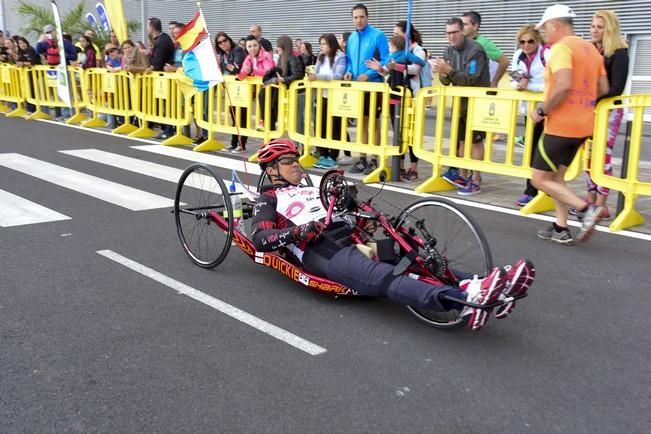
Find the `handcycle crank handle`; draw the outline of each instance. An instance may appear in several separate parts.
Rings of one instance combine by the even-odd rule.
[[[357,212],[349,212],[351,213],[347,213],[352,216],[366,219],[371,220],[377,220],[379,219],[379,215],[375,214],[369,214]]]

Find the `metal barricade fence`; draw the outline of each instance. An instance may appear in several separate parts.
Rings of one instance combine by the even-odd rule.
[[[619,191],[624,195],[624,207],[609,227],[613,231],[620,230],[645,223],[644,218],[634,207],[638,195],[651,196],[651,182],[639,181],[639,165],[641,152],[645,110],[651,107],[651,94],[614,97],[600,101],[596,108],[596,114],[594,135],[592,147],[592,161],[590,173],[593,181],[598,185]],[[610,111],[619,109],[625,109],[632,112],[633,121],[630,130],[630,138],[628,154],[624,154],[623,164],[626,169],[624,176],[620,177],[605,174],[604,169],[608,137],[609,119]]]
[[[291,139],[305,145],[300,163],[307,167],[313,166],[317,160],[311,153],[317,147],[368,154],[368,158],[377,158],[378,167],[364,178],[365,183],[378,182],[383,171],[391,178],[391,168],[388,162],[389,157],[404,155],[408,146],[409,130],[401,125],[409,125],[411,109],[411,96],[409,91],[401,87],[397,90],[393,90],[385,83],[352,82],[346,81],[311,81],[303,80],[292,83],[289,90],[288,115],[288,134]],[[394,146],[392,120],[399,117],[398,108],[400,104],[404,104],[403,116],[396,124],[401,132],[401,140]],[[354,139],[349,138],[348,127],[348,120],[356,121],[353,133]],[[305,100],[304,109],[300,110],[299,99],[304,95]],[[304,119],[304,128],[299,128],[300,116]]]
[[[13,65],[5,64],[0,64],[0,112],[5,114],[8,117],[20,117],[28,114],[23,106],[25,101],[23,88],[24,74],[24,70]],[[13,109],[1,103],[11,103],[17,106]]]
[[[86,69],[86,86],[87,108],[93,112],[92,118],[81,125],[88,128],[105,127],[108,123],[99,117],[100,114],[124,117],[124,123],[111,131],[115,133],[128,134],[138,129],[130,122],[134,112],[132,93],[131,89],[135,80],[132,73],[124,71],[114,72],[101,68]]]
[[[266,142],[272,139],[281,137],[285,134],[286,122],[287,89],[284,84],[263,85],[262,77],[248,77],[244,80],[239,80],[232,76],[225,76],[223,82],[195,96],[194,112],[196,121],[198,126],[208,131],[208,140],[196,146],[194,150],[200,152],[223,149],[225,145],[213,138],[213,133],[220,133],[259,138]],[[264,105],[261,105],[260,94],[264,89]],[[278,121],[274,124],[274,111]]]
[[[88,118],[83,112],[86,107],[88,99],[86,97],[86,91],[87,87],[85,70],[80,67],[76,67],[68,66],[69,81],[71,92],[71,98],[72,104],[75,109],[75,115],[66,120],[66,123],[71,124],[80,124]]]
[[[192,145],[192,139],[182,134],[182,127],[190,125],[192,118],[191,104],[184,96],[175,73],[155,72],[144,74],[135,75],[135,86],[132,93],[134,113],[141,121],[141,127],[128,134],[132,137],[153,137],[156,133],[148,127],[148,123],[157,123],[175,127],[176,133],[162,142],[163,145]]]
[[[68,108],[68,104],[61,100],[58,94],[57,87],[57,80],[58,74],[57,67],[43,65],[39,66],[32,66],[24,69],[26,75],[23,90],[26,102],[35,105],[35,111],[26,118],[31,120],[42,119],[51,119],[50,114],[43,112],[41,107],[54,108]]]

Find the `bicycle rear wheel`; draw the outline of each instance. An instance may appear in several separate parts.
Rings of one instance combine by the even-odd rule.
[[[436,249],[447,262],[447,267],[453,271],[458,276],[471,276],[475,274],[482,276],[490,272],[493,266],[492,256],[485,236],[479,226],[473,218],[458,206],[447,200],[439,198],[423,198],[413,202],[404,209],[397,218],[396,228],[402,227],[422,237],[425,231],[436,239]],[[454,328],[466,325],[467,317],[460,317],[461,311],[455,310],[440,312],[407,306],[408,310],[422,321],[436,328]]]
[[[213,268],[220,264],[226,257],[230,249],[233,235],[233,221],[229,218],[227,231],[221,228],[209,217],[211,210],[220,213],[226,211],[228,215],[232,215],[232,207],[227,189],[222,180],[216,176],[208,166],[201,164],[194,164],[185,170],[178,181],[174,204],[174,211],[177,233],[184,251],[195,264],[204,268]]]

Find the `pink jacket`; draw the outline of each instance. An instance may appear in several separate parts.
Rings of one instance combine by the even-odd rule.
[[[262,77],[270,70],[275,67],[275,63],[272,54],[266,51],[261,47],[258,55],[255,59],[251,55],[247,55],[237,76],[241,80],[249,76],[258,76]]]

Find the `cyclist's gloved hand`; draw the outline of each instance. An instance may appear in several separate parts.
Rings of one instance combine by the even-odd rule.
[[[294,240],[297,242],[303,241],[308,242],[313,240],[317,238],[326,227],[324,223],[320,221],[312,221],[305,224],[294,227]]]

